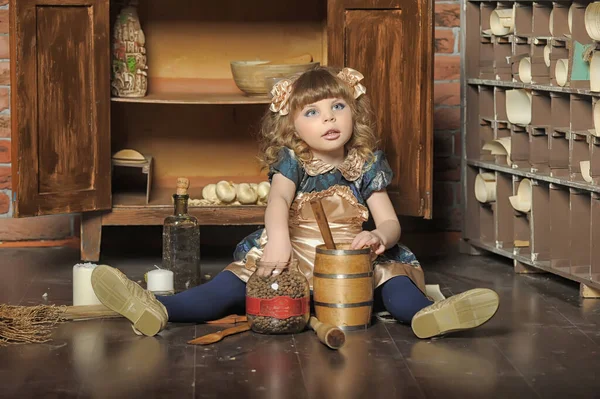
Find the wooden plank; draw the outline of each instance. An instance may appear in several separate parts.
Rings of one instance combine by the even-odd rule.
[[[101,245],[102,221],[102,214],[88,212],[82,214],[80,250],[80,258],[85,261],[95,262],[99,261]]]
[[[552,92],[556,92],[594,96],[600,96],[600,92],[593,92],[587,89],[579,89],[570,87],[566,87],[545,85],[530,84],[518,82],[501,81],[481,79],[467,79],[468,84],[492,86],[500,87],[528,89]]]
[[[188,210],[191,215],[197,217],[200,225],[260,225],[264,224],[264,214],[266,206],[208,206],[206,207],[189,207]],[[164,206],[162,207],[137,207],[115,208],[110,212],[104,213],[102,217],[102,225],[162,225],[166,217],[173,214],[173,206]]]
[[[270,98],[266,96],[249,96],[239,91],[239,93],[149,93],[147,96],[139,98],[126,98],[114,97],[110,100],[114,102],[139,103],[174,104],[266,104],[270,103]]]
[[[75,235],[71,227],[74,216],[70,215],[53,215],[49,216],[26,218],[4,218],[0,219],[0,241],[45,240],[53,240],[62,239]]]
[[[562,178],[532,172],[527,169],[517,169],[506,166],[496,164],[491,162],[470,159],[466,161],[469,165],[507,173],[513,175],[525,177],[574,188],[587,191],[600,193],[600,186],[590,184],[583,182],[573,181]]]

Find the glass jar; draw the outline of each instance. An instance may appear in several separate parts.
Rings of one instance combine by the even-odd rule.
[[[298,270],[298,260],[294,259],[288,262],[267,262],[257,261],[256,270],[249,279],[246,286],[246,312],[249,324],[254,332],[265,334],[275,334],[298,333],[304,330],[310,317],[310,288],[307,278]]]

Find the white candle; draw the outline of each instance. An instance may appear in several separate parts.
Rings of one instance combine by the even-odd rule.
[[[93,290],[91,283],[91,276],[93,271],[97,265],[89,263],[77,264],[73,267],[73,306],[88,305],[92,305],[101,304]]]
[[[155,269],[147,273],[147,289],[154,293],[159,293],[163,295],[170,294],[174,294],[174,275],[172,271],[163,269]]]

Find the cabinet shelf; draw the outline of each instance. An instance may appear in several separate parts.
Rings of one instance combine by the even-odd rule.
[[[536,173],[526,169],[517,169],[506,166],[496,164],[492,162],[468,159],[467,162],[468,165],[482,168],[501,172],[518,176],[535,179],[581,190],[600,193],[600,186],[590,184],[582,182],[569,180],[567,179],[551,176],[547,174]]]
[[[173,189],[154,187],[152,191],[149,204],[145,203],[145,193],[114,193],[112,211],[102,216],[102,225],[161,225],[166,217],[173,213],[173,205],[171,200]],[[201,225],[259,225],[264,223],[264,214],[266,207],[261,205],[223,205],[219,206],[188,206],[189,213],[197,217]],[[201,198],[201,189],[189,189],[190,199]]]
[[[226,105],[231,104],[268,104],[271,99],[267,96],[249,96],[241,92],[239,93],[151,93],[144,97],[138,98],[132,98],[112,97],[111,102],[132,103],[170,104],[211,104],[215,105],[222,104]]]
[[[467,79],[467,84],[477,85],[501,87],[525,89],[564,93],[594,96],[600,96],[600,92],[595,92],[585,89],[579,89],[575,88],[545,85],[528,84],[519,82],[512,82],[495,80],[481,79],[473,79]]]

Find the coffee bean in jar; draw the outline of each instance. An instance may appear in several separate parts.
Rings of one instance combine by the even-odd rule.
[[[257,261],[256,270],[247,282],[246,289],[246,312],[251,328],[254,332],[266,334],[275,334],[298,333],[305,329],[310,316],[310,288],[307,278],[298,270],[298,260],[292,260],[288,262],[267,262]]]

